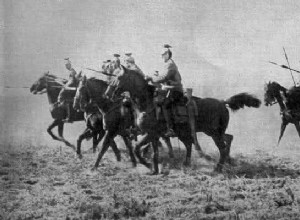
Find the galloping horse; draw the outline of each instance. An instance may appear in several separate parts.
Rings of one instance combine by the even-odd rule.
[[[102,127],[101,138],[103,139],[102,143],[102,147],[100,152],[94,169],[98,166],[102,157],[110,145],[114,151],[116,155],[118,160],[120,160],[119,151],[113,139],[118,135],[122,137],[127,148],[128,148],[132,163],[135,168],[136,164],[136,160],[134,155],[130,138],[128,132],[124,129],[128,129],[132,124],[130,117],[131,112],[129,112],[127,107],[124,106],[121,99],[116,102],[103,98],[103,95],[108,86],[106,82],[95,78],[87,79],[86,76],[83,76],[80,81],[77,89],[76,94],[74,99],[73,108],[78,109],[82,111],[86,111],[90,108],[96,107],[98,112],[100,112],[102,117],[101,122]],[[77,154],[80,158],[82,157],[81,152],[80,145],[77,145]],[[99,119],[94,119],[93,123],[100,123]]]
[[[140,129],[148,134],[136,145],[136,154],[141,163],[151,169],[151,164],[146,162],[146,160],[141,156],[140,151],[141,146],[146,142],[151,142],[153,147],[154,154],[153,157],[154,169],[153,174],[158,174],[158,140],[161,135],[166,132],[166,125],[165,120],[158,120],[155,113],[155,105],[153,101],[155,87],[151,86],[141,75],[122,66],[118,75],[110,84],[105,94],[107,97],[111,97],[116,94],[127,91],[131,94],[133,100],[135,100],[134,108],[138,116],[136,118],[136,122]],[[222,167],[225,162],[230,162],[230,158],[229,156],[231,143],[233,139],[233,136],[225,133],[229,120],[229,112],[225,105],[227,105],[234,111],[235,111],[245,106],[258,108],[260,105],[260,100],[246,93],[242,93],[234,96],[225,101],[221,101],[216,99],[208,98],[203,99],[195,97],[191,98],[196,102],[198,113],[196,116],[196,132],[203,132],[212,137],[220,152],[220,158],[216,170],[221,171]],[[190,126],[188,122],[179,123],[175,121],[174,126],[174,130],[178,137],[184,144],[187,150],[185,164],[190,166],[191,162],[191,155],[193,139]]]
[[[63,121],[66,117],[67,112],[66,112],[65,108],[62,107],[57,105],[57,98],[60,91],[63,86],[63,85],[67,80],[62,79],[61,81],[58,77],[50,74],[47,72],[41,77],[31,86],[30,91],[31,93],[36,94],[41,94],[45,92],[47,93],[48,99],[50,106],[50,111],[51,115],[54,120],[49,126],[47,130],[47,131],[51,137],[55,140],[61,141],[63,142],[68,146],[73,147],[73,145],[71,144],[63,137],[64,121]],[[81,112],[77,112],[73,110],[72,109],[72,114],[74,114],[74,121],[83,121],[84,119],[84,114]],[[58,129],[58,133],[59,137],[53,134],[52,129],[56,127],[57,125]],[[75,91],[67,91],[74,94],[75,96]],[[57,82],[62,81],[62,83]],[[72,95],[71,93],[70,96],[72,96]]]
[[[270,82],[265,85],[265,93],[264,97],[265,105],[267,106],[271,106],[276,103],[278,103],[280,107],[280,111],[282,120],[279,138],[278,140],[278,144],[279,144],[287,125],[290,123],[294,124],[300,138],[300,127],[299,123],[300,119],[300,113],[299,109],[300,101],[300,92],[299,88],[295,87],[289,90],[280,85],[279,83],[275,82]]]

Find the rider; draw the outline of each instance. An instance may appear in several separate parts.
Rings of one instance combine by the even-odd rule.
[[[175,136],[175,133],[173,129],[173,124],[171,118],[171,110],[172,104],[177,102],[180,101],[183,96],[183,89],[181,81],[181,76],[178,70],[178,68],[172,58],[172,51],[170,50],[171,46],[166,44],[165,43],[164,48],[162,54],[162,58],[165,64],[162,73],[161,73],[157,76],[153,78],[151,77],[147,77],[154,83],[160,83],[162,84],[162,88],[163,90],[167,90],[169,91],[167,96],[162,107],[164,116],[167,124],[167,128],[168,130],[165,135],[169,137]]]
[[[70,61],[69,58],[65,58],[66,62],[65,66],[69,73],[69,77],[68,81],[65,85],[61,90],[58,97],[58,103],[67,108],[67,116],[65,120],[65,122],[72,122],[71,117],[71,103],[68,103],[65,97],[66,89],[66,87],[76,87],[77,83],[77,74],[75,70],[73,69]]]
[[[131,70],[133,70],[137,72],[142,76],[145,77],[145,76],[141,69],[137,66],[133,57],[132,58],[132,53],[125,53],[126,56],[124,60],[125,66],[127,68]]]
[[[101,68],[103,72],[108,74],[110,73],[110,66],[111,60],[107,60],[103,61],[103,63],[101,67]],[[106,79],[107,83],[108,82],[111,80],[111,76],[109,75],[108,75]]]

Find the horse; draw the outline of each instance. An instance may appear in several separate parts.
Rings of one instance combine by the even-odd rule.
[[[142,76],[136,72],[129,70],[122,66],[121,66],[117,77],[111,81],[104,95],[110,98],[115,94],[121,93],[125,91],[129,92],[135,102],[134,108],[137,115],[136,122],[140,129],[148,134],[136,144],[135,152],[140,162],[150,169],[152,168],[152,164],[149,163],[141,156],[140,151],[142,145],[146,142],[151,142],[152,144],[154,153],[153,158],[154,169],[152,173],[154,175],[159,173],[158,162],[158,139],[162,134],[166,132],[166,123],[164,119],[157,119],[155,111],[156,107],[153,100],[155,88],[153,85],[149,85],[148,81]],[[247,93],[240,93],[226,100],[219,100],[212,98],[204,98],[192,97],[192,100],[197,104],[197,113],[195,116],[196,132],[203,132],[212,138],[219,149],[220,154],[220,158],[216,168],[217,171],[221,171],[225,162],[231,163],[230,156],[230,149],[233,136],[225,133],[229,122],[229,112],[226,106],[235,111],[244,107],[245,106],[258,108],[262,102],[254,96]],[[193,138],[189,121],[179,122],[174,121],[174,130],[178,137],[185,146],[187,151],[184,165],[191,166],[191,157]]]
[[[62,79],[54,75],[50,74],[47,72],[42,76],[35,82],[33,84],[30,88],[30,92],[34,94],[40,94],[47,93],[48,101],[50,105],[50,111],[51,115],[54,120],[48,127],[47,130],[48,134],[55,140],[63,142],[69,147],[76,148],[72,144],[67,141],[63,136],[64,122],[67,113],[65,107],[57,105],[57,98],[62,88],[67,81],[66,79]],[[83,112],[78,112],[72,109],[72,113],[74,116],[74,121],[84,121],[84,116]],[[58,136],[52,133],[52,129],[58,126]],[[75,91],[68,91],[68,96],[72,97],[75,93]],[[95,144],[97,139],[97,138],[96,136],[93,137]]]
[[[280,142],[286,128],[286,127],[289,123],[294,124],[300,138],[300,127],[299,123],[300,119],[300,113],[299,108],[300,102],[298,101],[300,98],[300,89],[296,87],[291,87],[293,88],[289,90],[279,84],[280,83],[274,82],[270,82],[266,84],[265,83],[265,88],[264,101],[266,106],[271,106],[277,103],[279,104],[280,108],[281,119],[282,119],[280,132],[277,144],[278,146]]]
[[[115,153],[118,159],[119,156],[117,152],[119,151],[113,139],[118,135],[122,137],[127,148],[132,162],[133,167],[136,167],[136,160],[134,155],[130,138],[129,133],[124,129],[129,129],[131,124],[130,114],[129,110],[123,103],[121,99],[116,102],[111,101],[106,99],[102,97],[108,85],[105,81],[98,79],[92,78],[88,79],[84,75],[80,80],[79,85],[76,92],[73,104],[73,108],[78,109],[85,112],[90,108],[97,108],[98,114],[101,113],[101,120],[99,117],[96,121],[92,121],[95,123],[102,124],[102,130],[101,134],[102,142],[102,146],[95,165],[92,170],[96,169],[109,146],[111,146]],[[81,152],[80,145],[77,145],[77,154],[80,158],[82,157]]]

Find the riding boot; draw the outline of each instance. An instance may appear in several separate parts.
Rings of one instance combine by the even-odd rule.
[[[170,115],[171,113],[167,110],[166,106],[163,105],[162,107],[165,120],[166,120],[167,128],[167,132],[165,134],[166,137],[175,137],[176,135],[172,127],[173,125],[171,121]]]
[[[67,116],[65,120],[64,121],[64,122],[71,123],[74,121],[71,119],[71,108],[69,103],[66,103]]]

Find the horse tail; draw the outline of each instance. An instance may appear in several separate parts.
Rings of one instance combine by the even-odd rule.
[[[256,108],[260,107],[261,103],[261,101],[257,98],[254,96],[247,93],[240,93],[236,95],[235,95],[224,101],[229,107],[232,111],[236,111],[246,106],[248,107],[252,107]]]

